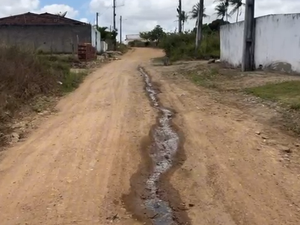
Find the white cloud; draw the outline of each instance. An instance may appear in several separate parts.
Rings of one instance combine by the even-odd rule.
[[[81,18],[80,21],[85,23],[89,23],[89,20],[86,18]]]
[[[31,11],[38,9],[39,5],[39,0],[0,0],[1,7],[0,8],[0,17],[10,16],[13,15]]]
[[[73,18],[74,18],[78,15],[78,11],[71,7],[67,5],[61,4],[53,4],[51,5],[47,5],[40,9],[39,11],[41,12],[45,12],[52,13],[54,14],[67,12],[66,17]]]
[[[0,8],[0,17],[2,17],[14,15],[28,12],[43,13],[41,12],[58,13],[62,13],[66,11],[67,11],[67,13],[66,17],[74,18],[78,15],[78,11],[71,7],[67,5],[61,4],[57,4],[47,5],[41,8],[39,7],[40,5],[40,0],[0,0],[1,7]]]

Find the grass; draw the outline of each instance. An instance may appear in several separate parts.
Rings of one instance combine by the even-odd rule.
[[[155,66],[169,65],[171,64],[169,60],[166,56],[162,56],[164,57],[160,57],[152,58],[152,64]]]
[[[79,87],[80,83],[82,83],[82,82],[87,75],[89,73],[86,71],[83,71],[79,72],[70,72],[65,74],[62,80],[61,89],[63,93],[68,93]]]
[[[263,99],[274,101],[277,101],[287,106],[292,109],[296,110],[300,110],[300,81],[286,81],[286,82],[271,84],[267,84],[262,86],[250,88],[246,89],[246,92],[254,95]]]
[[[209,69],[201,70],[195,70],[189,71],[186,73],[183,74],[194,83],[197,85],[209,88],[217,88],[217,86],[214,81],[215,81],[217,77],[219,72],[217,68],[207,68]]]

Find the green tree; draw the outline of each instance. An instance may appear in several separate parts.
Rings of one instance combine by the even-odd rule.
[[[109,31],[107,31],[108,27],[97,27],[97,30],[100,32],[101,36],[101,40],[104,41],[108,38],[109,35],[110,37]]]
[[[115,40],[115,37],[116,39],[118,32],[117,34],[117,30],[115,31],[109,32],[111,31],[106,30],[109,28],[107,27],[97,27],[97,29],[100,33],[101,35],[101,39],[102,41],[111,40]]]
[[[232,15],[236,13],[236,22],[238,22],[238,20],[240,13],[240,8],[246,4],[241,1],[243,0],[230,0],[230,4],[233,8],[230,13],[230,15]]]
[[[156,45],[158,45],[161,39],[165,36],[165,32],[164,32],[162,27],[159,25],[157,25],[152,31],[146,32],[140,32],[140,37],[147,40],[151,41],[156,42]]]
[[[221,26],[226,24],[230,24],[228,23],[230,22],[219,19],[217,19],[208,24],[208,26],[211,31],[215,31],[219,32]]]
[[[140,32],[140,37],[146,40],[150,40],[151,35],[151,31],[147,32]]]

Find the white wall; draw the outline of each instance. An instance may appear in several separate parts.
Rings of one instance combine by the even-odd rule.
[[[108,45],[105,41],[101,41],[101,48],[103,52],[106,52],[108,49]]]
[[[257,68],[260,64],[266,67],[273,67],[282,70],[280,69],[288,70],[288,68],[290,63],[290,70],[300,72],[300,14],[287,14],[285,15],[272,15],[259,18],[256,19],[256,23],[255,54],[255,63]]]
[[[255,66],[258,67],[260,65],[287,72],[296,72],[300,73],[300,14],[280,14],[278,15],[272,15],[256,18],[255,39]],[[221,26],[221,60],[225,61],[235,66],[241,66],[243,42],[243,22],[232,24]]]
[[[101,53],[103,52],[101,46],[101,34],[97,29],[92,26],[91,33],[91,35],[92,39],[91,37],[92,46],[95,47],[96,47],[97,51],[97,53]],[[96,32],[97,34],[97,47],[96,44]]]
[[[237,23],[221,26],[220,33],[220,44],[221,60],[229,63],[232,65],[237,67],[241,65],[242,61],[242,53],[243,47],[242,49],[244,24],[243,22],[239,22]]]

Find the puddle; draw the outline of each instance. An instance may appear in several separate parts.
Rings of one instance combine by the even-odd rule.
[[[158,109],[158,122],[155,126],[152,133],[152,139],[150,155],[153,163],[152,171],[147,179],[145,188],[150,192],[146,199],[143,200],[143,203],[148,215],[151,220],[153,225],[175,225],[179,224],[175,221],[173,212],[168,202],[161,200],[158,193],[160,191],[158,187],[158,182],[163,174],[171,168],[173,164],[173,160],[177,151],[179,147],[179,137],[177,133],[172,129],[171,122],[173,115],[172,111],[164,107],[160,104],[158,100],[156,91],[151,82],[150,76],[141,68],[138,68],[144,78],[146,86],[145,88],[147,93],[154,108]]]

